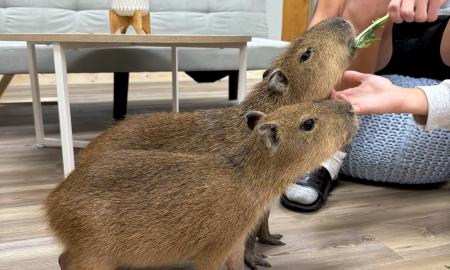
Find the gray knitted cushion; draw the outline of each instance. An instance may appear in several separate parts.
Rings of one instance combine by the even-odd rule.
[[[405,114],[400,115],[390,114],[383,115],[369,115],[360,117],[360,128],[352,143],[347,150],[348,154],[341,172],[349,176],[374,181],[408,184],[419,184],[441,182],[450,180],[450,131],[441,129],[430,131],[424,131],[416,127],[411,115]],[[387,76],[394,84],[406,87],[412,87],[438,84],[438,81],[421,78],[413,78],[396,75]]]

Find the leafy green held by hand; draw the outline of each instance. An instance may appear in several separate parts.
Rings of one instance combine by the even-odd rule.
[[[358,35],[355,39],[355,44],[356,48],[367,48],[378,40],[375,36],[375,31],[380,28],[381,28],[385,25],[388,20],[389,17],[390,16],[386,15],[382,17],[377,19],[368,27]]]

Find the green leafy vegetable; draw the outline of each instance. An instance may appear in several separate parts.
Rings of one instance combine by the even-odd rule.
[[[375,31],[380,28],[384,26],[388,20],[389,17],[390,16],[386,15],[382,17],[377,19],[368,27],[358,35],[355,39],[355,44],[356,48],[366,48],[370,46],[374,43],[378,41],[378,40],[375,36]]]

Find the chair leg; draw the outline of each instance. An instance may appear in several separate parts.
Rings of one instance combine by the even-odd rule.
[[[0,98],[8,86],[14,76],[14,74],[5,74],[0,81]]]
[[[238,88],[239,70],[233,71],[192,71],[184,72],[199,83],[209,83],[217,81],[229,75],[229,100],[236,100],[238,97]]]
[[[129,72],[114,72],[114,100],[113,115],[114,119],[119,120],[124,118],[127,112],[128,87],[129,85]]]
[[[238,87],[239,71],[230,71],[229,76],[229,100],[237,100],[238,96]]]

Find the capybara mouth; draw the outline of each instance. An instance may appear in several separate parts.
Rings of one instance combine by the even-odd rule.
[[[346,36],[349,38],[348,41],[348,46],[351,58],[352,58],[355,56],[357,49],[356,43],[355,41],[356,35],[356,31],[352,23],[344,19],[345,22],[348,26],[348,32]]]
[[[350,124],[349,132],[348,132],[345,144],[346,145],[352,144],[351,143],[358,129],[359,125],[359,123],[358,119],[352,109],[351,112],[352,116],[352,120]]]
[[[350,55],[352,58],[355,56],[357,49],[356,42],[355,44],[355,39],[353,39],[349,41],[349,45]]]

